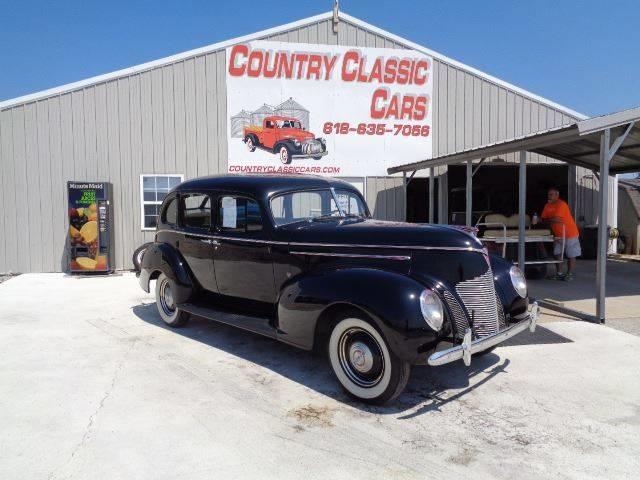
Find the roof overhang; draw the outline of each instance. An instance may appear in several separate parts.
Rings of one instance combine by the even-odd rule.
[[[602,132],[609,129],[613,140],[618,143],[614,154],[610,160],[610,174],[640,172],[640,107],[599,117],[591,118],[562,126],[453,153],[433,158],[389,168],[387,173],[409,172],[439,166],[498,156],[521,151],[527,151],[547,156],[570,164],[587,168],[594,171],[599,171]]]

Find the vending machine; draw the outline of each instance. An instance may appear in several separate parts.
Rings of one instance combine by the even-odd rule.
[[[68,199],[69,232],[68,245],[69,272],[74,273],[106,273],[113,270],[112,260],[113,254],[112,250],[111,205],[111,184],[104,182],[85,182],[69,181],[67,185]]]

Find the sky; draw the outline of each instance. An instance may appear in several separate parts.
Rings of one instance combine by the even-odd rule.
[[[640,23],[640,3],[636,0],[619,0],[607,7],[603,0],[509,0],[460,1],[446,0],[342,0],[340,6],[344,12],[499,78],[589,116],[603,114],[640,105],[640,56],[637,45],[637,27]],[[0,0],[0,100],[12,98],[146,62],[329,11],[332,6],[332,0],[152,1],[122,0],[96,1],[66,0],[62,1]]]

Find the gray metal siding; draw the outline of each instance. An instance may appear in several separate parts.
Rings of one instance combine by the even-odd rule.
[[[131,268],[131,253],[140,244],[153,239],[153,232],[141,231],[139,178],[141,174],[183,173],[186,178],[227,171],[227,118],[224,50],[219,50],[24,104],[12,106],[0,112],[0,175],[3,210],[0,220],[0,272],[59,271],[65,266],[66,216],[66,180],[108,181],[114,185],[116,268]],[[524,133],[569,121],[567,116],[458,68],[436,61],[434,65],[434,155],[441,154],[504,138],[513,132]],[[335,36],[329,19],[264,38],[277,41],[368,47],[405,48],[401,44],[343,20]],[[367,179],[367,198],[377,218],[401,219],[404,211],[402,178],[372,177]]]
[[[451,66],[438,60],[434,60],[433,143],[433,156],[439,156],[529,133],[570,123],[576,120],[560,111],[523,96],[459,68]],[[536,154],[529,154],[528,161],[532,163],[556,163],[556,160]],[[507,162],[517,162],[516,154],[511,154],[504,157]]]
[[[404,217],[404,193],[402,177],[367,177],[366,184],[366,197],[373,216],[378,219],[399,220]]]

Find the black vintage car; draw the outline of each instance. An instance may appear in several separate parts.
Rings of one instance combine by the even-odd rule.
[[[442,365],[462,358],[468,366],[472,356],[488,352],[497,344],[528,328],[535,329],[538,304],[529,305],[525,280],[520,270],[498,257],[490,257],[475,236],[450,226],[405,223],[374,220],[360,192],[345,181],[311,176],[215,176],[185,181],[168,194],[162,205],[155,242],[146,248],[139,276],[140,285],[147,293],[154,278],[158,311],[166,324],[178,328],[193,314],[229,324],[305,349],[327,352],[336,377],[349,394],[368,403],[386,403],[401,393],[407,382],[411,364]]]

